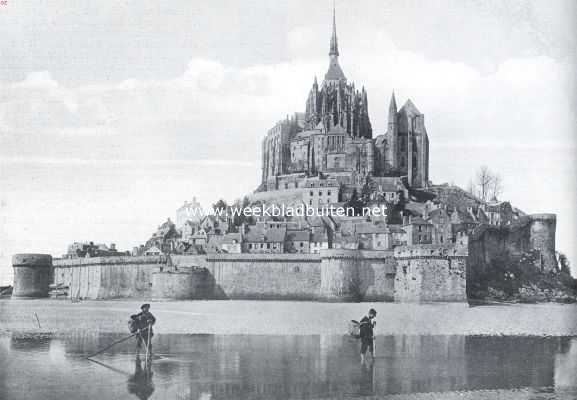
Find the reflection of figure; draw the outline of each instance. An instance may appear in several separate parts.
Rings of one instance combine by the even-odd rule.
[[[369,350],[371,356],[371,360],[375,359],[374,358],[374,334],[373,330],[376,323],[375,319],[377,314],[376,310],[370,308],[368,315],[362,318],[360,322],[360,328],[361,350],[360,349],[361,357],[361,363],[362,361],[364,364],[366,351]]]
[[[374,395],[374,365],[371,361],[371,363],[363,363],[361,366],[361,372],[359,384],[359,395],[363,396]]]
[[[155,317],[149,312],[150,304],[144,304],[140,307],[142,311],[138,314],[130,316],[135,322],[138,334],[136,335],[137,341],[137,349],[140,350],[143,343],[148,347],[148,353],[151,354],[152,352],[152,347],[151,340],[153,336],[152,326],[156,321]]]
[[[142,363],[138,354],[135,361],[135,369],[134,374],[129,377],[127,383],[127,388],[128,392],[135,395],[140,399],[147,399],[151,396],[154,391],[154,385],[152,381],[152,376],[153,374],[151,370],[150,363],[146,364],[144,370],[142,367]]]

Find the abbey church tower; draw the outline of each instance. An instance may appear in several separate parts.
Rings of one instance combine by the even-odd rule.
[[[368,111],[368,94],[363,86],[359,91],[353,82],[348,81],[339,62],[339,51],[335,11],[333,7],[331,33],[329,47],[329,66],[320,85],[315,77],[307,98],[304,113],[297,113],[277,123],[267,134],[262,143],[262,182],[259,190],[265,191],[297,188],[302,187],[303,179],[314,177],[335,179],[340,186],[360,188],[370,178],[379,178],[383,182],[390,178],[397,181],[404,180],[410,187],[423,188],[429,184],[429,144],[423,116],[410,100],[398,110],[394,92],[391,97],[388,113],[387,129],[385,133],[374,138]]]

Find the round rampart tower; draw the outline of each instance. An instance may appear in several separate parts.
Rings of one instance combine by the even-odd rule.
[[[530,220],[530,246],[532,249],[539,250],[541,255],[542,269],[550,271],[557,269],[557,263],[555,253],[556,214],[533,214],[529,216]]]
[[[48,297],[49,293],[49,286],[51,281],[52,265],[52,259],[51,255],[45,254],[17,254],[12,257],[12,263],[14,271],[14,282],[13,297],[34,298],[39,298]]]
[[[361,285],[358,268],[358,250],[336,249],[330,249],[328,250],[321,250],[321,276],[320,299],[331,301],[357,301],[360,295]]]

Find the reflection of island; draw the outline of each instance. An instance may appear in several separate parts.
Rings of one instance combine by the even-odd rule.
[[[129,377],[127,381],[127,389],[129,393],[133,394],[137,397],[142,400],[147,399],[151,396],[154,391],[154,385],[152,381],[152,377],[151,364],[147,363],[143,369],[142,362],[138,354],[135,360],[135,369],[134,374]]]

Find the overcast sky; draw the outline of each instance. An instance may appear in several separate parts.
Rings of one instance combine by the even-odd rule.
[[[158,224],[171,217],[184,200],[196,196],[206,206],[221,197],[231,201],[256,188],[260,174],[260,141],[269,127],[291,112],[304,111],[307,94],[315,75],[321,80],[327,70],[332,2],[328,1],[118,1],[10,1],[0,9],[0,281],[10,280],[10,255],[19,252],[47,252],[60,256],[72,241],[114,242],[123,250],[146,241]],[[352,1],[336,0],[340,63],[348,79],[367,89],[370,115],[375,135],[384,133],[389,97],[394,88],[399,104],[410,98],[425,116],[430,142],[431,178],[435,183],[450,182],[465,186],[481,164],[502,173],[505,189],[503,197],[527,212],[553,212],[558,214],[557,245],[577,265],[577,80],[577,1],[463,1]]]

